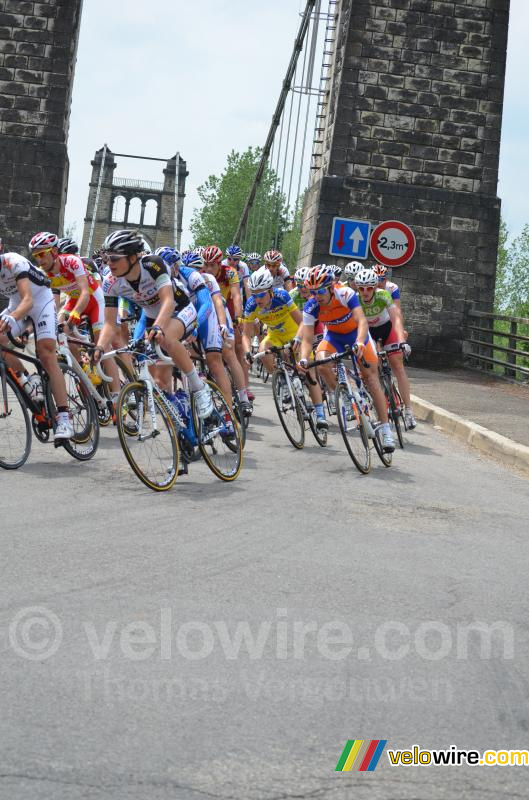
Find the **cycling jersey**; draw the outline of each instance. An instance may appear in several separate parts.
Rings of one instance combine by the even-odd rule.
[[[379,289],[375,289],[372,300],[368,303],[360,296],[360,303],[368,322],[369,327],[371,328],[383,325],[392,321],[390,320],[389,309],[395,304],[389,291]]]
[[[247,263],[241,260],[235,265],[231,263],[226,259],[221,262],[221,266],[226,267],[229,269],[236,269],[241,285],[243,284],[243,280],[249,277],[250,273]]]
[[[222,338],[216,312],[211,299],[211,294],[201,273],[191,267],[179,266],[175,279],[173,276],[173,283],[177,280],[183,285],[197,311],[198,336],[206,352],[222,352]]]
[[[32,321],[35,329],[36,340],[47,339],[56,339],[57,318],[54,299],[50,287],[50,283],[45,274],[21,255],[14,253],[0,254],[0,295],[9,298],[9,303],[5,313],[10,314],[19,306],[21,299],[16,282],[26,277],[30,280],[33,303],[26,319],[17,321],[17,328],[11,330],[16,336],[24,330],[28,319]]]
[[[45,271],[50,280],[52,292],[56,294],[64,293],[72,298],[78,298],[80,295],[80,291],[77,281],[78,278],[86,277],[88,284],[88,288],[91,296],[101,285],[97,279],[87,271],[81,258],[75,255],[67,254],[61,254],[56,257],[59,262],[59,270],[57,274],[52,271]]]
[[[283,263],[279,267],[276,275],[273,275],[273,288],[280,288],[284,289],[285,285],[285,281],[291,279],[291,277],[287,267]]]
[[[40,296],[48,298],[50,291],[50,281],[43,272],[32,264],[24,257],[16,253],[5,253],[0,256],[0,294],[9,298],[13,297],[18,305],[21,299],[17,288],[17,281],[23,278],[28,278],[31,284],[32,293],[34,300]]]
[[[244,311],[244,323],[252,323],[258,320],[267,326],[268,331],[266,339],[271,344],[285,344],[295,336],[299,326],[292,317],[292,311],[296,311],[295,303],[285,289],[273,289],[271,302],[268,308],[258,307],[254,297],[250,297],[246,304]]]
[[[227,301],[231,298],[231,287],[236,286],[240,289],[240,280],[237,271],[233,268],[223,264],[221,264],[219,273],[216,278],[224,299]]]
[[[389,292],[394,300],[400,299],[400,290],[397,284],[388,280],[387,279],[383,289]]]
[[[204,272],[202,276],[210,293],[211,297],[220,293],[223,301],[226,318],[226,325],[228,332],[227,340],[234,340],[234,332],[232,319],[229,311],[226,306],[226,302],[223,297],[218,283],[215,277],[209,274]]]
[[[307,301],[301,294],[297,287],[289,291],[290,296],[298,309],[298,310],[302,311]]]
[[[356,330],[357,324],[352,311],[360,305],[358,294],[348,287],[333,285],[330,289],[332,296],[331,301],[328,305],[320,306],[315,296],[309,299],[303,309],[303,321],[305,325],[314,326],[318,320],[325,324],[328,330],[340,334],[345,334]]]
[[[166,285],[172,288],[176,306],[175,311],[179,311],[191,303],[183,287],[179,286],[176,282],[172,283],[168,269],[161,258],[153,255],[146,255],[139,260],[140,274],[138,279],[133,282],[125,277],[114,277],[111,273],[104,276],[103,287],[106,307],[118,308],[118,297],[131,300],[144,310],[149,319],[155,319],[161,311],[161,303],[158,291]]]

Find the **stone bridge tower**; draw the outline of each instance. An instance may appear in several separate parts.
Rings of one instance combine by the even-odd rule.
[[[403,308],[416,356],[429,364],[458,363],[461,352],[465,310],[471,302],[480,310],[492,310],[500,213],[497,185],[508,26],[509,0],[341,0],[337,7],[337,36],[331,80],[322,103],[324,110],[322,142],[314,154],[313,177],[305,202],[300,264],[328,263],[332,217],[337,216],[379,222],[398,218],[412,228],[418,241],[414,259],[393,274],[403,290]]]
[[[96,152],[92,165],[92,174],[85,218],[81,253],[86,254],[98,249],[109,232],[123,228],[137,228],[142,232],[146,241],[152,249],[162,245],[180,245],[186,178],[188,174],[185,161],[178,156],[168,160],[163,171],[163,183],[131,178],[119,178],[114,175],[117,156],[107,148],[102,148]],[[175,179],[178,164],[178,176],[176,188]]]
[[[82,4],[82,0],[47,0],[43,3],[20,0],[1,0],[0,5],[0,165],[0,233],[7,247],[25,252],[27,243],[32,234],[41,229],[62,230],[68,173],[67,141],[71,95]]]

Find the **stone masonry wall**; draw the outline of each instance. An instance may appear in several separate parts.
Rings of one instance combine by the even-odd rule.
[[[342,216],[370,220],[373,224],[389,219],[401,219],[415,231],[418,248],[411,262],[393,273],[403,290],[403,306],[416,354],[432,363],[455,363],[460,352],[465,309],[471,302],[483,310],[491,309],[493,300],[500,203],[496,196],[508,22],[509,0],[461,0],[447,3],[441,0],[344,0],[341,12],[334,78],[325,135],[325,149],[305,203],[301,264],[327,262],[332,216]]]
[[[24,0],[0,0],[0,178],[2,189],[0,196],[0,233],[8,248],[24,252],[30,236],[38,230],[47,229],[62,231],[68,172],[67,141],[71,95],[82,4],[82,0],[48,0],[44,2],[31,2]]]

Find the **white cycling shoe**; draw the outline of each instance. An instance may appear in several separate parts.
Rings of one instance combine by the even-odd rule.
[[[73,423],[69,420],[63,420],[57,421],[56,426],[54,433],[54,441],[61,440],[66,440],[71,439],[74,435]]]
[[[393,437],[391,432],[387,430],[383,430],[380,432],[380,436],[382,448],[385,453],[390,453],[394,452],[395,448],[395,441]]]
[[[202,389],[194,393],[193,395],[196,411],[199,418],[205,419],[213,413],[214,409],[214,405],[210,388],[206,384]]]

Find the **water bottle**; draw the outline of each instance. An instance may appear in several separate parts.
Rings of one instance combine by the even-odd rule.
[[[301,381],[299,377],[300,376],[295,375],[292,380],[293,387],[295,391],[298,396],[302,396],[303,392],[303,389]]]

